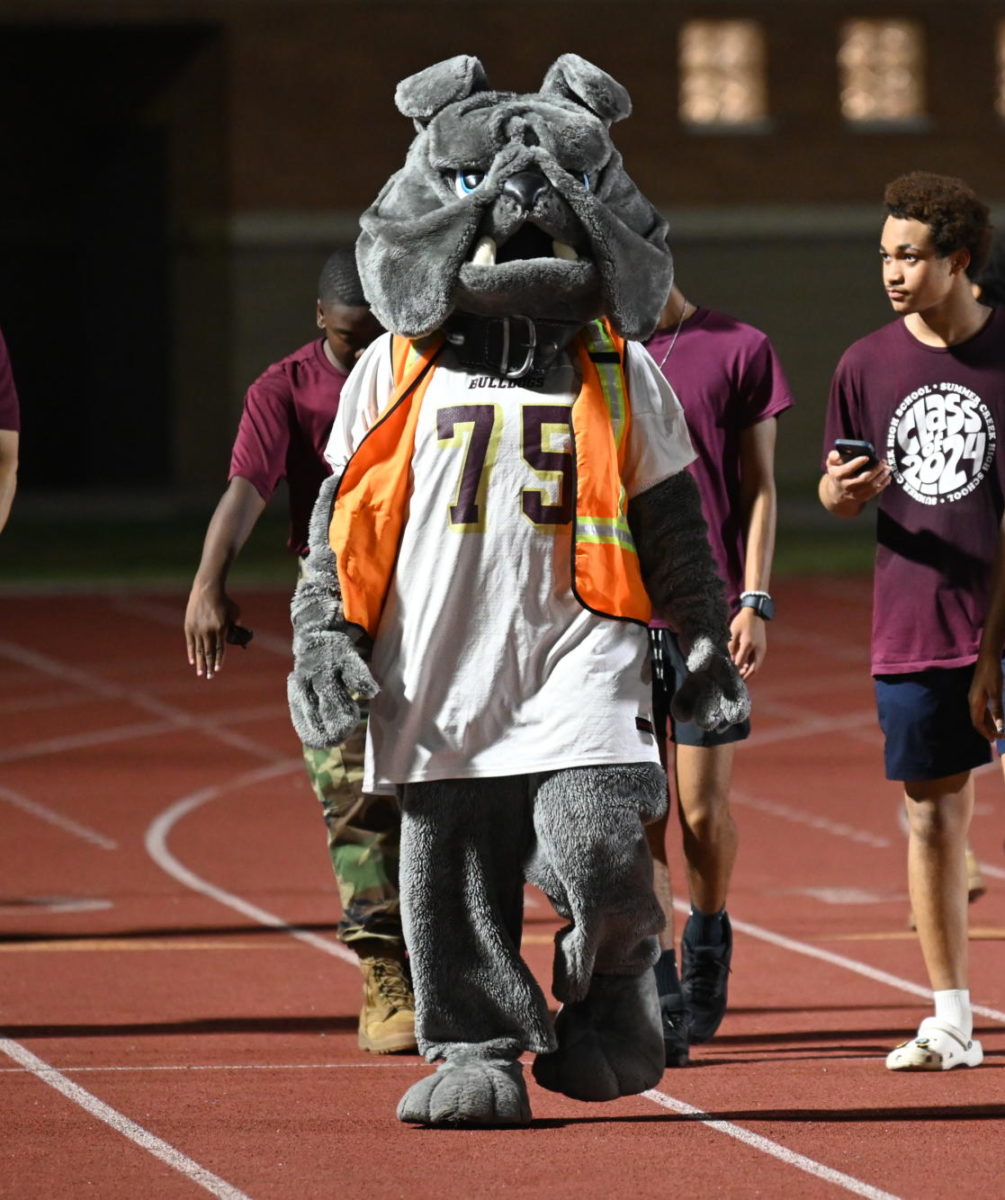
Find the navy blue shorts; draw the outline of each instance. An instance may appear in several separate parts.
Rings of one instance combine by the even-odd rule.
[[[940,779],[966,771],[990,762],[992,758],[991,743],[974,728],[970,718],[968,694],[974,670],[972,665],[956,668],[932,668],[919,672],[873,677],[880,725],[885,736],[885,766],[887,779],[903,782]]]
[[[677,745],[701,747],[706,748],[738,742],[750,737],[750,720],[716,731],[702,729],[692,722],[675,721],[670,712],[672,697],[689,674],[675,634],[664,628],[649,628],[650,651],[652,663],[653,711],[654,725],[659,732],[669,725],[669,738]]]

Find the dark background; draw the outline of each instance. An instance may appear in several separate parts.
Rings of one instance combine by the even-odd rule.
[[[392,104],[397,80],[455,52],[477,54],[498,87],[533,91],[553,58],[571,49],[596,62],[630,89],[635,112],[613,132],[631,175],[670,219],[680,282],[689,296],[757,324],[772,336],[793,384],[798,406],[781,423],[778,464],[783,530],[810,521],[829,373],[846,345],[888,318],[875,253],[884,182],[906,169],[921,168],[962,175],[999,211],[1005,210],[1005,162],[996,52],[1005,3],[800,0],[669,3],[640,0],[514,3],[354,0],[206,0],[0,0],[0,116],[7,167],[0,195],[0,325],[8,341],[23,410],[21,479],[12,520],[0,543],[0,571],[84,515],[112,527],[138,520],[181,522],[180,553],[195,561],[201,527],[223,485],[244,387],[270,362],[310,339],[317,270],[333,247],[352,240],[358,216],[402,158],[413,130]],[[770,119],[755,131],[695,133],[678,120],[677,36],[683,21],[699,16],[756,18],[766,32]],[[852,128],[841,118],[836,50],[843,20],[859,17],[910,17],[925,35],[925,117],[908,128]]]

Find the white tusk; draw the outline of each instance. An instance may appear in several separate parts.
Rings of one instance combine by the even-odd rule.
[[[570,245],[554,240],[552,245],[554,257],[571,262],[578,261],[578,255],[575,249]]]
[[[492,238],[486,237],[482,237],[478,242],[472,255],[471,262],[478,265],[495,265],[496,261],[496,244]]]

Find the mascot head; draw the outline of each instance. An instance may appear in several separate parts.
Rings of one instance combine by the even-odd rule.
[[[672,284],[672,261],[666,245],[666,224],[628,176],[610,138],[609,126],[630,113],[629,94],[612,77],[575,54],[564,54],[548,69],[539,92],[524,95],[490,90],[480,61],[461,55],[422,70],[397,85],[396,104],[418,129],[402,169],[392,176],[362,219],[357,254],[364,289],[376,316],[391,331],[417,339],[441,327],[453,313],[580,326],[604,315],[625,338],[642,339],[653,330]]]

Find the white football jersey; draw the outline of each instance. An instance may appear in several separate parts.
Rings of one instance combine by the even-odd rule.
[[[580,389],[579,370],[567,356],[551,370],[543,387],[534,388],[461,368],[448,346],[438,360],[418,414],[408,514],[391,587],[374,644],[370,667],[382,690],[371,703],[364,790],[380,791],[401,783],[452,778],[507,776],[596,764],[659,761],[654,738],[645,728],[651,708],[646,630],[638,624],[596,616],[579,605],[570,588],[575,496],[570,409]],[[628,342],[626,368],[632,415],[623,480],[629,499],[685,468],[694,456],[680,405],[645,348]],[[325,456],[338,475],[394,391],[388,334],[370,346],[348,378]]]

